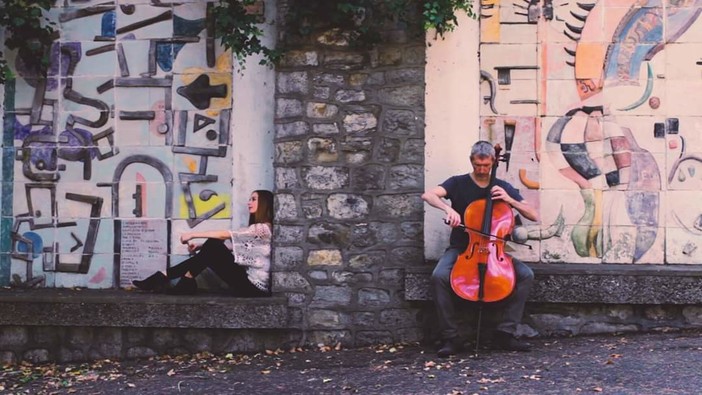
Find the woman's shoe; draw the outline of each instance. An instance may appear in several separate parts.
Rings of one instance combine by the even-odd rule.
[[[156,272],[147,278],[143,280],[133,280],[132,282],[134,286],[141,290],[148,291],[154,291],[161,292],[165,290],[169,282],[167,277],[161,271]]]
[[[187,277],[183,276],[178,282],[175,286],[167,290],[166,292],[171,295],[192,295],[197,293],[197,283],[195,279],[191,277]]]

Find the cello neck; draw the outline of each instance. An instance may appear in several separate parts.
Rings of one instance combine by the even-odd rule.
[[[491,195],[491,188],[495,185],[497,169],[499,162],[500,154],[502,149],[500,145],[496,144],[494,148],[495,150],[495,156],[490,175],[489,182],[486,189],[486,202],[485,209],[481,231],[487,234],[491,234],[491,225],[493,206],[493,201]]]

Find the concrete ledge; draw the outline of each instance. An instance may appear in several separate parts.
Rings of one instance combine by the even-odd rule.
[[[702,268],[688,265],[649,265],[575,264],[528,264],[535,272],[535,283],[528,301],[534,302],[567,303],[641,304],[702,304]],[[430,275],[434,265],[407,269],[405,279],[405,299],[411,301],[431,300],[430,285]]]
[[[283,297],[257,298],[237,298],[225,295],[207,294],[192,296],[175,296],[116,290],[25,289],[2,289],[0,293],[0,326],[69,326],[102,327],[167,328],[253,329],[280,329],[288,327],[287,299]]]

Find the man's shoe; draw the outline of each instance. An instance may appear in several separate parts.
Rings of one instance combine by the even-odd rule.
[[[513,351],[518,351],[525,352],[531,350],[531,346],[526,342],[522,340],[516,338],[510,333],[505,332],[501,331],[495,331],[493,339],[493,345],[497,348],[502,350]]]
[[[445,341],[442,347],[437,351],[437,356],[443,358],[453,355],[457,354],[463,350],[463,343],[457,338],[453,338]]]
[[[143,280],[133,280],[132,282],[134,286],[141,290],[148,291],[153,291],[160,292],[164,291],[168,284],[168,279],[161,271],[156,272],[147,278]]]

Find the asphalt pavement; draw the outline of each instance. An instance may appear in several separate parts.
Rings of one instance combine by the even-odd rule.
[[[211,355],[207,353],[185,356],[152,358],[147,360],[117,361],[97,361],[89,364],[27,365],[5,366],[0,373],[0,393],[57,394],[71,393],[86,394],[169,394],[186,393],[211,394],[519,394],[702,394],[702,331],[672,331],[653,333],[542,339],[532,339],[533,350],[529,352],[512,352],[481,349],[477,356],[471,351],[446,359],[436,358],[435,347],[412,344],[379,346],[355,349],[345,349],[336,345],[320,345],[304,349],[270,350],[264,353],[244,355],[237,354]]]

